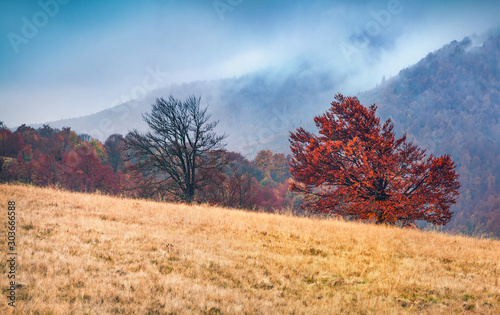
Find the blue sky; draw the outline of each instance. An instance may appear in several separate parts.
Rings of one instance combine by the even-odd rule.
[[[479,35],[492,28],[500,26],[500,1],[420,1],[402,0],[372,1],[317,1],[185,0],[105,1],[52,0],[30,1],[0,0],[0,119],[10,127],[25,123],[38,123],[90,114],[118,104],[121,96],[145,84],[153,88],[175,83],[231,77],[270,67],[285,69],[297,59],[307,59],[319,67],[330,69],[347,78],[342,86],[337,87],[340,92],[353,94],[373,87],[384,76],[391,76],[449,42],[474,34]]]

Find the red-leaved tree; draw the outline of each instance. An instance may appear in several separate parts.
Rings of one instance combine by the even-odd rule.
[[[110,167],[102,165],[93,148],[90,143],[85,143],[72,151],[65,154],[63,158],[62,163],[59,168],[59,174],[63,187],[72,190],[77,191],[92,192],[98,190],[108,193],[118,193],[118,187],[117,178]]]
[[[436,157],[432,155],[427,157],[425,151],[406,140],[406,135],[396,140],[393,130],[394,125],[389,118],[382,126],[379,118],[375,117],[376,106],[364,107],[356,97],[345,97],[338,93],[328,112],[314,119],[320,135],[316,135],[299,128],[295,133],[291,133],[290,140],[293,156],[290,164],[293,180],[290,185],[290,190],[305,194],[303,206],[314,211],[324,212],[351,218],[407,226],[412,226],[417,219],[440,225],[444,225],[449,222],[453,214],[450,210],[450,206],[455,203],[460,185],[453,160],[447,155]]]

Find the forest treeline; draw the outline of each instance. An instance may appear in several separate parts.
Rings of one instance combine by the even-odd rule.
[[[446,227],[471,235],[489,233],[500,237],[500,153],[498,144],[500,140],[500,74],[498,63],[500,52],[500,36],[488,39],[481,47],[473,47],[470,39],[466,38],[460,42],[453,42],[434,53],[429,54],[417,64],[401,71],[399,75],[378,88],[364,93],[359,97],[366,103],[379,105],[381,117],[390,117],[397,122],[396,128],[399,134],[406,132],[420,145],[434,154],[449,154],[457,163],[461,186],[460,191],[461,195],[453,209],[455,217]]]
[[[145,179],[143,175],[132,167],[130,161],[124,159],[125,141],[127,136],[113,134],[103,143],[85,134],[77,134],[69,128],[55,129],[48,125],[35,129],[23,124],[13,132],[2,124],[0,131],[0,182],[21,182],[43,187],[59,187],[70,191],[89,192],[101,192],[106,194],[157,200],[178,201],[175,195],[163,194],[148,189],[147,185],[143,185]],[[260,151],[254,160],[250,161],[238,153],[223,150],[224,164],[202,175],[208,180],[197,190],[194,201],[236,208],[270,211],[281,209],[299,209],[301,197],[292,193],[288,190],[290,174],[288,167],[289,156],[267,150]]]
[[[500,37],[495,35],[478,48],[467,38],[460,42],[453,42],[423,59],[415,65],[403,70],[395,77],[385,81],[377,88],[360,94],[359,98],[363,104],[378,104],[381,119],[391,118],[395,123],[396,134],[401,135],[406,131],[410,139],[433,155],[448,154],[456,161],[461,187],[457,203],[451,208],[455,215],[445,229],[459,231],[469,235],[482,235],[486,233],[500,238],[500,155],[499,150],[500,74],[498,63],[500,52]],[[76,182],[75,186],[121,194],[159,199],[150,192],[136,187],[141,178],[134,177],[134,173],[126,172],[127,164],[113,164],[113,155],[106,147],[112,137],[102,144],[83,135],[72,135],[69,129],[47,131],[48,126],[35,130],[43,138],[51,139],[51,133],[62,139],[42,140],[48,145],[47,149],[37,149],[28,137],[35,132],[25,132],[26,125],[12,133],[4,128],[1,134],[2,180],[18,180],[44,185],[58,185],[71,188],[70,182]],[[238,198],[238,206],[250,208],[270,204],[292,204],[295,210],[301,199],[286,192],[286,179],[276,177],[276,170],[266,169],[236,153],[225,152],[230,162],[221,170],[216,171],[220,175],[209,190],[200,190],[197,197],[200,200],[233,206],[236,183],[243,183],[242,179],[237,180],[241,170],[249,182],[251,201],[245,206],[245,197]],[[234,94],[244,97],[245,102],[234,102],[247,104],[248,113],[241,108],[224,111],[231,114],[240,113],[246,117],[255,103],[271,111],[270,103],[291,105],[284,117],[297,112],[291,104],[296,97],[291,92],[296,87],[304,86],[302,81],[283,85],[282,89],[267,86],[274,80],[255,80],[248,86],[242,82],[235,84],[234,93],[220,93],[232,101]],[[87,180],[83,174],[65,179],[64,171],[72,175],[71,167],[76,168],[79,154],[87,157],[91,150],[99,159],[101,166],[117,170],[108,176],[113,180],[105,180],[98,176]],[[253,156],[257,151],[262,156],[267,148],[277,152],[289,152],[289,132],[278,133],[292,126],[281,121],[278,128],[272,130],[275,135],[250,147]],[[240,125],[241,119],[223,116],[223,123],[238,122],[238,126],[231,125],[227,130],[259,130],[260,126],[249,128],[245,125]],[[44,171],[54,175],[33,177],[33,168],[49,165]],[[271,91],[278,91],[272,101],[261,102],[259,97]],[[310,104],[299,98],[300,107],[312,112]],[[256,110],[255,115],[267,118],[269,113]],[[306,130],[314,129],[314,122],[304,124]],[[278,102],[284,95],[293,95],[284,102]],[[98,181],[114,183],[95,186]],[[12,173],[15,167],[19,167],[21,171]],[[64,155],[73,151],[64,161]],[[245,87],[243,92],[235,86]],[[236,140],[245,143],[240,136]],[[106,152],[107,158],[99,157]],[[248,131],[244,134],[259,134]]]

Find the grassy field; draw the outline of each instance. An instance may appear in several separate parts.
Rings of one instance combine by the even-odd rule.
[[[453,236],[438,233],[346,222],[337,220],[324,220],[231,210],[213,207],[170,204],[11,185],[0,185],[1,214],[1,282],[0,313],[8,314],[14,311],[7,304],[7,200],[16,200],[18,268],[16,278],[18,285],[15,314],[104,314],[108,313],[163,314],[232,314],[237,313],[260,314],[333,314],[346,313],[367,314],[418,313],[439,314],[462,313],[500,314],[500,241]]]

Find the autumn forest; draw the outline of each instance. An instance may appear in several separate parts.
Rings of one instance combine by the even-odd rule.
[[[151,190],[149,186],[143,185],[144,177],[139,173],[132,170],[131,163],[123,160],[125,138],[117,134],[111,136],[103,143],[84,135],[79,135],[69,128],[53,129],[47,125],[37,130],[24,125],[12,132],[4,126],[0,132],[0,156],[1,170],[0,177],[2,181],[15,181],[44,187],[49,186],[56,186],[73,191],[92,192],[99,191],[106,194],[176,201],[175,195],[163,194]],[[281,153],[274,154],[269,150],[260,152],[252,162],[248,160],[238,153],[232,152],[224,152],[225,165],[210,171],[211,180],[201,187],[196,196],[197,201],[237,208],[270,210],[288,207],[298,208],[301,198],[288,191],[288,181],[290,177],[287,157]]]
[[[210,109],[198,108],[201,118],[199,127],[205,126],[208,142],[196,149],[188,140],[196,117],[187,118],[188,109],[182,109],[182,102],[192,99],[159,99],[161,103],[180,104],[166,126],[174,126],[171,134],[161,134],[169,128],[155,128],[155,124],[164,122],[162,117],[168,114],[156,103],[150,104],[145,115],[151,134],[133,130],[123,135],[115,133],[100,141],[67,127],[52,127],[48,124],[35,128],[25,125],[12,129],[2,124],[0,132],[0,181],[5,182],[20,182],[44,187],[53,186],[73,191],[94,192],[156,200],[204,203],[234,208],[267,211],[288,211],[298,215],[326,214],[354,220],[362,220],[428,228],[432,223],[445,226],[447,230],[468,235],[500,237],[498,155],[498,71],[495,67],[500,49],[500,36],[489,38],[481,47],[473,47],[470,39],[455,41],[432,53],[415,65],[401,71],[398,76],[385,80],[377,88],[358,94],[359,100],[350,98],[334,100],[331,105],[350,104],[351,109],[376,124],[367,129],[352,125],[354,129],[336,134],[336,119],[343,115],[339,108],[330,113],[326,102],[322,108],[328,112],[315,117],[298,129],[293,128],[243,148],[242,153],[225,149],[226,134],[214,132],[220,116],[222,125],[230,120],[224,113],[229,111],[229,102],[220,108],[216,106],[212,118]],[[281,86],[271,86],[262,91],[261,77],[257,76],[224,82],[224,95],[246,104],[273,87],[273,101],[285,98],[291,102],[306,91],[296,89],[299,82],[289,79]],[[232,120],[243,122],[241,130],[231,127],[239,141],[250,126],[241,116]],[[185,129],[186,143],[175,143],[175,132]],[[421,193],[418,178],[423,180],[427,176],[434,178]],[[385,203],[387,212],[370,209],[374,200],[378,205]],[[389,183],[380,173],[407,180]],[[427,172],[436,167],[445,170],[438,176]],[[151,159],[150,148],[161,156],[160,160]],[[404,163],[404,152],[413,152],[413,157]],[[175,117],[183,117],[185,126],[175,124]],[[375,154],[365,148],[387,148]],[[193,86],[187,85],[177,89],[182,94]],[[340,163],[350,155],[352,166]],[[253,93],[249,99],[242,98],[246,90]],[[306,81],[303,90],[315,90]],[[353,116],[351,123],[365,123]],[[245,112],[236,106],[232,112]],[[387,117],[390,122],[386,127],[383,122]],[[412,164],[413,170],[402,170]],[[407,210],[415,211],[410,217]],[[370,108],[375,103],[376,112]]]

